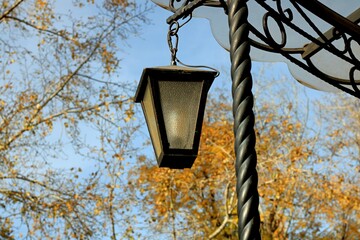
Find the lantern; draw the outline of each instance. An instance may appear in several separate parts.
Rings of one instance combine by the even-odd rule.
[[[135,97],[135,102],[141,102],[146,121],[152,142],[159,167],[165,167],[177,169],[190,168],[197,157],[203,118],[207,95],[209,89],[217,73],[214,71],[201,70],[173,65],[171,66],[148,68],[144,69]]]

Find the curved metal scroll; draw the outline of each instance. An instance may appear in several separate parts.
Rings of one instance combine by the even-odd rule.
[[[302,5],[303,0],[289,0],[294,8],[283,8],[282,0],[255,0],[266,12],[263,16],[263,29],[257,29],[251,25],[251,32],[257,39],[252,38],[251,43],[253,47],[267,51],[280,54],[298,66],[333,86],[360,99],[360,92],[358,86],[360,82],[358,71],[360,71],[360,56],[357,56],[354,51],[354,45],[359,49],[360,43],[358,36],[360,34],[355,35],[354,31],[360,32],[360,28],[357,24],[360,20],[360,9],[355,12],[347,19],[338,15],[337,28],[334,27],[326,32],[322,32],[308,16]],[[346,63],[350,67],[347,69],[339,69],[339,71],[347,71],[348,78],[339,78],[324,72],[316,61],[316,55],[325,52],[330,56]],[[287,37],[289,29],[297,33],[301,37],[308,39],[309,44],[298,48],[287,48]],[[300,15],[316,35],[304,30],[293,21],[294,9],[299,16]],[[276,23],[281,34],[281,41],[275,38],[269,29],[268,22],[269,17]],[[333,43],[339,43],[339,41],[343,41],[342,48]],[[340,29],[338,27],[340,23],[348,24]],[[269,2],[276,2],[276,7],[270,5]],[[324,5],[322,9],[327,9]]]
[[[358,25],[360,21],[360,8],[347,18],[341,16],[327,7],[317,0],[310,1],[304,0],[254,0],[248,2],[265,12],[262,16],[255,16],[262,18],[262,27],[256,28],[250,21],[250,44],[254,47],[269,52],[279,54],[306,71],[333,86],[354,96],[360,98],[360,92],[358,86],[360,83],[360,26]],[[169,22],[176,18],[180,18],[189,14],[196,8],[202,6],[221,7],[227,10],[227,6],[224,0],[153,0],[165,2],[169,4],[166,8],[175,12],[173,16],[168,19]],[[336,59],[345,64],[347,69],[338,69],[345,74],[337,76],[324,70],[323,66],[320,65],[318,59],[320,55],[326,53],[331,58]],[[308,40],[307,45],[303,46],[289,46],[289,36],[293,34]],[[318,25],[308,16],[311,14],[334,27],[326,32],[316,26]],[[277,28],[280,33],[280,37],[276,38],[269,25],[270,21],[276,24]],[[303,22],[312,29],[311,33],[304,29],[302,25],[297,22],[299,19],[294,18],[295,15],[301,17]],[[335,45],[342,41],[341,47]]]

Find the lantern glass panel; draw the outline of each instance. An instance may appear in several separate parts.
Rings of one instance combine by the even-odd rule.
[[[152,95],[150,84],[148,83],[146,88],[142,102],[143,111],[148,125],[148,127],[152,141],[155,153],[157,158],[160,156],[161,150],[161,146],[160,135],[156,117],[155,116],[155,109],[153,100]]]
[[[200,102],[203,85],[203,82],[187,81],[159,81],[159,87],[161,106],[163,114],[166,132],[170,149],[193,149],[194,139]]]

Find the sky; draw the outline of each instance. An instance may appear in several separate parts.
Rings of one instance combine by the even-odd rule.
[[[119,42],[124,45],[119,47],[121,50],[118,55],[121,59],[119,81],[138,83],[144,68],[169,65],[171,57],[170,51],[167,42],[167,35],[169,27],[166,20],[172,13],[157,6],[149,0],[149,5],[154,7],[147,15],[150,21],[139,28],[139,34],[134,36],[130,35],[126,42]],[[224,88],[231,93],[230,64],[230,59],[229,52],[222,48],[215,39],[211,31],[210,25],[208,19],[198,18],[194,18],[179,30],[179,48],[177,56],[181,61],[189,65],[205,65],[220,70],[220,76],[214,82],[210,90],[209,94],[214,93],[216,88]],[[316,98],[324,95],[321,92],[305,87],[294,80],[288,70],[286,64],[282,63],[266,63],[252,62],[252,68],[254,83],[254,88],[255,98],[257,93],[261,93],[258,88],[257,81],[260,81],[257,76],[262,72],[271,79],[279,79],[285,76],[297,87],[299,92],[306,92],[307,96]],[[145,128],[141,133],[140,138],[136,140],[136,144],[141,144],[149,140],[148,132]],[[136,111],[135,118],[141,121],[144,117],[141,111]],[[67,166],[79,167],[82,163],[68,161]],[[57,128],[56,135],[62,136],[64,130],[61,128]],[[68,153],[73,151],[70,141],[66,148]],[[84,170],[84,174],[92,170],[92,166],[87,166],[88,171]],[[86,139],[94,139],[92,136],[85,134]],[[62,161],[53,166],[60,166],[64,164]],[[152,151],[152,147],[148,147],[145,152]],[[289,85],[294,86],[290,82]],[[137,0],[142,2],[143,0]]]
[[[120,78],[126,81],[132,81],[136,83],[140,80],[143,68],[170,65],[170,53],[167,42],[167,34],[169,26],[166,22],[171,13],[159,7],[155,6],[148,16],[150,23],[142,26],[139,30],[139,35],[130,37],[127,42],[127,46],[120,47],[123,51],[119,54],[122,60],[120,64]],[[178,58],[183,62],[189,65],[206,65],[218,69],[221,74],[215,81],[210,91],[210,95],[216,87],[224,87],[231,91],[231,82],[229,74],[230,70],[230,61],[229,52],[222,48],[216,41],[212,34],[208,20],[195,18],[179,30],[179,45]],[[318,91],[307,88],[297,82],[292,78],[285,63],[272,64],[253,62],[253,70],[254,76],[261,70],[265,69],[264,74],[270,78],[278,78],[281,76],[285,76],[295,83],[299,91],[305,91],[308,96],[314,98],[321,98],[325,94]],[[135,118],[143,118],[143,114],[138,112]],[[257,78],[254,77],[254,85],[255,91],[257,86],[256,84]],[[154,5],[151,1],[149,4]]]
[[[140,32],[139,36],[132,36],[129,40],[129,48],[124,50],[123,55],[123,59],[121,65],[121,72],[123,77],[128,77],[137,81],[139,80],[143,69],[147,67],[164,66],[170,64],[170,53],[167,41],[168,23],[167,25],[166,20],[172,13],[157,6],[148,15],[151,22],[147,25],[143,26]],[[197,19],[195,18],[179,30],[179,50],[177,56],[183,62],[190,65],[208,65],[212,67],[219,68],[226,66],[230,66],[229,53],[220,46],[215,40],[211,33],[207,19]],[[155,5],[151,2],[151,6]]]
[[[120,54],[121,61],[120,80],[129,81],[138,83],[144,68],[169,65],[171,57],[170,51],[167,42],[167,35],[169,27],[165,20],[173,14],[149,1],[149,5],[153,7],[152,11],[147,15],[150,20],[150,24],[144,24],[139,30],[139,34],[135,36],[131,36],[127,41],[127,46],[121,47],[122,51]],[[220,76],[214,82],[210,90],[210,94],[218,87],[224,87],[231,92],[230,67],[231,66],[229,52],[220,46],[212,34],[210,25],[208,20],[203,18],[194,18],[179,30],[179,44],[177,56],[181,61],[189,65],[206,65],[220,70]],[[298,91],[306,91],[307,95],[314,97],[322,96],[321,92],[305,87],[297,82],[290,74],[285,63],[268,63],[252,62],[252,68],[254,83],[254,92],[258,92],[256,82],[260,80],[255,76],[261,71],[270,78],[278,79],[285,76],[300,89]],[[137,118],[144,118],[138,112]]]
[[[122,61],[121,64],[121,77],[128,80],[138,82],[141,76],[142,70],[147,67],[164,66],[170,64],[170,53],[167,41],[167,33],[169,27],[166,20],[172,13],[157,6],[149,0],[149,4],[155,8],[148,14],[150,20],[150,24],[145,24],[140,30],[138,36],[131,36],[128,40],[128,45],[121,54]],[[177,56],[181,61],[189,65],[206,65],[218,69],[221,74],[214,82],[212,89],[221,86],[231,89],[230,70],[230,57],[228,52],[217,43],[211,31],[210,25],[208,20],[203,18],[194,18],[179,30],[179,48]],[[296,82],[289,72],[285,63],[266,63],[252,62],[252,70],[254,75],[262,69],[266,68],[265,73],[272,77],[280,75],[284,75],[292,81]],[[320,96],[321,92],[307,88],[305,90],[312,96]],[[296,83],[300,89],[304,89],[303,85]],[[254,76],[255,88],[257,79]]]
[[[159,7],[155,6],[148,16],[150,20],[150,24],[144,24],[139,30],[139,35],[135,36],[130,36],[127,42],[124,46],[119,47],[123,50],[118,54],[122,60],[119,80],[139,82],[143,68],[170,65],[170,52],[167,43],[167,34],[169,26],[166,22],[171,13]],[[179,30],[179,45],[178,58],[183,62],[190,65],[206,65],[218,69],[221,73],[214,83],[210,93],[217,87],[226,87],[230,92],[231,86],[231,82],[229,74],[230,70],[230,61],[229,52],[222,48],[216,41],[212,34],[208,20],[195,18]],[[281,75],[286,75],[289,79],[291,77],[285,64],[266,64],[253,62],[253,71],[254,75],[262,69],[266,69],[265,73],[268,77],[275,78]],[[306,90],[310,96],[321,96],[320,92],[306,88]],[[305,89],[302,85],[297,84],[300,90]],[[143,115],[137,115],[136,118],[143,118]],[[256,89],[256,78],[254,78]],[[293,78],[289,80],[296,82]],[[137,0],[142,2],[145,0]],[[150,5],[154,5],[151,1]]]
[[[169,27],[166,20],[172,13],[157,6],[155,6],[151,1],[150,4],[155,7],[148,15],[150,23],[143,26],[140,30],[138,36],[131,36],[128,40],[129,45],[121,54],[122,57],[120,78],[129,81],[139,82],[143,69],[149,67],[164,66],[170,64],[170,53],[167,41],[167,33]],[[230,59],[229,52],[220,46],[212,34],[208,19],[194,18],[179,30],[179,43],[178,58],[183,62],[189,65],[206,65],[220,70],[220,76],[214,82],[209,92],[210,96],[214,92],[216,88],[224,88],[229,91],[229,97],[231,92],[230,65]],[[305,94],[306,98],[315,99],[320,99],[327,94],[304,86],[296,81],[291,75],[285,63],[262,63],[252,61],[252,68],[254,83],[254,89],[255,99],[261,92],[257,83],[262,78],[256,77],[262,74],[271,79],[275,80],[285,78],[284,84],[289,83],[289,88],[295,88],[300,94],[297,95]],[[309,115],[310,119],[316,114],[315,106],[308,106],[310,111]],[[144,119],[142,112],[138,111],[135,116],[138,119]],[[141,138],[145,138],[149,138],[147,130],[144,130]],[[302,101],[307,104],[304,100],[297,100],[295,95],[293,101]],[[272,100],[276,101],[276,96],[272,96]],[[143,139],[139,139],[138,141],[146,141]],[[153,150],[148,148],[148,152]],[[286,85],[283,86],[286,90]]]

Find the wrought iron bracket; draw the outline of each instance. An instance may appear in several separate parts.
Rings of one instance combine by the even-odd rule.
[[[356,43],[360,45],[360,9],[356,10],[348,18],[342,16],[329,8],[317,0],[312,1],[304,0],[289,0],[293,7],[292,9],[282,7],[284,1],[280,0],[253,0],[252,3],[256,2],[261,8],[265,9],[266,12],[263,17],[263,24],[262,29],[257,29],[249,23],[250,35],[250,44],[254,47],[266,51],[279,54],[306,71],[327,83],[360,99],[360,80],[355,75],[360,71],[360,57],[355,54],[353,47]],[[174,14],[166,20],[169,24],[172,22],[190,15],[197,8],[203,6],[223,8],[227,14],[228,4],[223,0],[168,0]],[[320,51],[326,52],[351,66],[346,71],[346,78],[341,78],[332,76],[323,71],[313,60]],[[288,33],[289,29],[297,33],[300,37],[308,39],[308,43],[304,46],[288,47]],[[310,18],[305,13],[304,8],[333,27],[327,32],[322,32]],[[295,12],[305,20],[316,34],[311,34],[305,31],[292,20]],[[276,40],[268,25],[268,18],[275,21],[281,32],[281,41]],[[339,39],[343,41],[343,49],[338,49],[340,48],[333,43]],[[174,1],[183,2],[179,8],[174,7]]]

